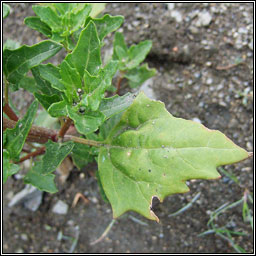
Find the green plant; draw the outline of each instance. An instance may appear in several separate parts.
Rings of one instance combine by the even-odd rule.
[[[67,155],[71,155],[74,164],[80,169],[95,159],[98,165],[97,178],[103,198],[112,205],[114,219],[127,211],[133,210],[152,220],[158,220],[152,209],[152,201],[155,196],[162,202],[167,195],[188,192],[186,181],[192,179],[216,179],[220,177],[215,167],[240,161],[249,157],[250,153],[239,147],[219,131],[212,131],[197,123],[172,116],[165,108],[164,103],[149,99],[143,93],[135,94],[128,93],[122,96],[118,95],[122,78],[126,78],[132,88],[139,86],[147,79],[153,76],[156,71],[145,64],[140,66],[153,44],[148,40],[128,48],[121,33],[115,33],[112,59],[102,65],[100,53],[106,35],[118,29],[123,21],[123,17],[106,15],[100,18],[90,17],[91,4],[48,3],[32,7],[37,16],[25,18],[25,24],[50,38],[32,46],[25,45],[13,50],[5,48],[3,54],[3,67],[5,79],[5,96],[3,109],[5,114],[3,142],[4,148],[4,181],[19,170],[18,164],[28,158],[44,156],[35,162],[30,171],[24,176],[24,182],[51,193],[57,192],[53,173]],[[24,88],[33,94],[35,99],[21,120],[12,109],[8,96],[9,88],[13,90]],[[60,119],[61,127],[59,131],[33,125],[37,112],[39,102],[51,117]],[[63,47],[68,53],[59,65],[41,63],[59,52]],[[23,156],[23,145],[28,142],[46,145],[37,148]],[[116,95],[111,96],[106,92],[112,87],[112,79],[118,72]],[[79,137],[66,133],[73,123]],[[28,75],[30,70],[32,75]]]

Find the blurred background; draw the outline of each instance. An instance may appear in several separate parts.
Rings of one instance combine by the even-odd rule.
[[[3,253],[166,253],[216,253],[253,252],[252,216],[253,162],[252,158],[242,162],[220,168],[222,179],[210,181],[189,181],[190,192],[169,197],[161,204],[156,202],[155,211],[160,220],[160,224],[148,220],[133,212],[128,212],[113,223],[111,207],[102,200],[95,177],[96,164],[92,164],[79,171],[66,163],[57,173],[59,192],[53,195],[30,190],[24,186],[22,179],[29,166],[30,162],[24,162],[21,172],[9,179],[3,187]],[[118,31],[123,32],[128,45],[148,39],[153,40],[153,47],[146,60],[151,67],[157,68],[157,75],[144,83],[141,88],[150,98],[163,101],[168,111],[175,116],[199,122],[211,129],[217,129],[224,133],[237,144],[249,151],[253,151],[253,60],[254,56],[253,25],[253,3],[108,3],[101,14],[121,15],[125,16],[125,22]],[[32,45],[44,39],[42,35],[24,25],[23,21],[25,17],[34,15],[30,3],[9,3],[12,12],[3,22],[3,42],[12,39],[14,43]],[[24,113],[34,98],[31,94],[21,89],[10,96],[18,111]],[[106,59],[111,52],[113,34],[106,38],[102,53]],[[72,208],[72,202],[79,192],[88,199],[89,203],[81,200]],[[50,62],[58,63],[64,56],[60,54]],[[105,231],[109,233],[97,243],[92,243],[99,238]],[[121,93],[125,93],[128,89],[124,82]],[[63,167],[68,172],[63,179]]]

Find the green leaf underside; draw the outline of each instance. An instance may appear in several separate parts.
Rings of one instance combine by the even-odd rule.
[[[40,190],[47,191],[45,192],[53,193],[58,192],[54,182],[55,175],[52,174],[65,158],[72,150],[74,146],[74,142],[56,143],[49,140],[45,145],[46,147],[46,152],[41,161],[36,163],[34,167],[28,172],[24,178],[24,182],[27,184],[30,184],[36,187]]]
[[[30,69],[39,64],[45,60],[53,56],[63,48],[58,44],[52,41],[46,40],[32,46],[23,45],[23,46],[17,49],[13,50],[5,49],[3,56],[3,62],[4,64],[3,69],[7,79],[10,83],[15,84],[19,82]]]
[[[10,155],[10,159],[17,160],[25,142],[27,136],[31,127],[37,111],[38,106],[38,102],[35,100],[31,105],[23,118],[17,122],[16,126],[12,129],[6,129],[6,140],[5,147],[8,151]]]
[[[7,180],[9,176],[11,176],[19,171],[20,167],[18,165],[11,163],[9,157],[9,153],[6,151],[4,151],[3,154],[3,182],[4,184]]]
[[[98,160],[99,168],[99,173],[103,188],[113,208],[113,215],[115,218],[129,210],[135,211],[150,219],[154,220],[158,219],[151,210],[151,206],[153,197],[158,197],[161,203],[166,196],[176,193],[183,193],[189,191],[185,181],[192,179],[215,179],[221,177],[216,169],[217,166],[234,163],[242,160],[248,157],[248,153],[244,150],[236,145],[223,134],[221,132],[208,129],[202,125],[191,121],[173,117],[165,108],[163,103],[150,100],[141,92],[128,109],[124,112],[120,121],[113,129],[108,137],[105,141],[105,147],[101,148]]]

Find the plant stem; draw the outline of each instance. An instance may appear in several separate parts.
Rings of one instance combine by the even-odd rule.
[[[64,137],[64,141],[72,141],[83,144],[92,146],[99,147],[103,145],[97,141],[85,139],[78,137],[70,135],[65,135]]]
[[[31,142],[35,142],[43,144],[47,142],[49,139],[55,142],[57,142],[57,134],[58,134],[56,130],[49,129],[41,127],[36,126],[32,126],[30,130],[27,138],[26,141]],[[16,121],[10,120],[6,118],[3,118],[3,125],[4,130],[7,128],[11,129],[14,128],[17,123]]]
[[[8,97],[9,83],[5,77],[4,78],[5,85],[4,96],[4,100],[5,104],[8,104],[9,100],[8,102]]]
[[[58,131],[41,127],[35,126],[33,125],[30,130],[28,135],[26,139],[26,142],[36,142],[42,144],[46,143],[49,139],[55,142],[59,141],[58,140]],[[78,137],[70,135],[64,135],[63,137],[63,141],[72,141],[83,144],[91,146],[99,147],[103,144],[97,141],[85,139]],[[10,120],[6,118],[3,118],[4,130],[7,128],[11,129],[14,128],[17,123],[16,121]]]
[[[27,154],[27,155],[21,158],[17,163],[20,163],[26,160],[39,155],[43,154],[45,151],[45,147],[41,147],[37,149],[37,150]]]
[[[11,108],[8,103],[9,102],[5,102],[5,104],[3,108],[4,113],[12,120],[14,121],[18,121],[19,119],[15,113]]]
[[[72,123],[72,119],[71,119],[68,117],[66,121],[66,123],[65,121],[61,128],[58,135],[60,137],[64,137],[65,134],[69,128]]]
[[[125,73],[121,71],[120,70],[120,75],[118,79],[116,89],[117,87],[116,93],[114,94],[120,95],[120,93],[121,83],[124,77],[124,75]]]

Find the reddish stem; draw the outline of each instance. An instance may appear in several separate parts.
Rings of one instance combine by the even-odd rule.
[[[45,128],[36,126],[32,126],[26,139],[27,142],[35,142],[43,144],[47,142],[49,139],[55,142],[57,142],[57,136],[58,132],[55,130]],[[3,118],[4,123],[3,121],[4,130],[7,128],[14,128],[16,124],[16,122],[12,120],[6,119],[8,118]]]
[[[123,78],[121,75],[118,79],[117,84],[116,88],[117,87],[116,93],[114,94],[120,95],[121,81],[122,83]]]
[[[64,137],[65,134],[69,128],[72,123],[72,119],[70,119],[69,116],[60,130],[58,136],[60,137]]]
[[[18,121],[19,119],[15,113],[11,108],[8,103],[5,103],[4,107],[3,108],[4,113],[12,120],[14,121]]]
[[[34,157],[42,154],[45,152],[45,147],[41,147],[39,148],[35,151],[28,154],[20,159],[17,163],[20,163],[26,160],[32,158],[30,157]]]

